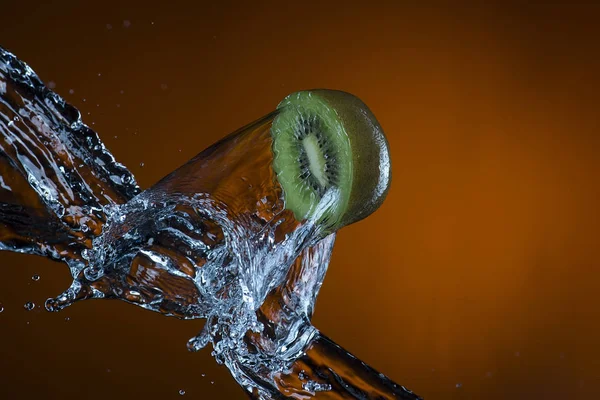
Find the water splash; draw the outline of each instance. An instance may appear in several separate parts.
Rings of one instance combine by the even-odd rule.
[[[45,303],[46,310],[59,311],[78,301],[91,298],[119,299],[165,315],[183,319],[206,318],[205,329],[187,343],[192,352],[211,344],[216,361],[227,366],[236,380],[253,398],[393,398],[418,399],[416,395],[361,362],[319,332],[310,322],[317,296],[327,270],[336,234],[324,235],[318,222],[338,203],[339,193],[332,189],[325,194],[308,220],[298,221],[284,206],[282,191],[273,174],[270,128],[276,112],[245,126],[209,148],[147,190],[141,192],[132,174],[112,157],[95,132],[83,123],[78,111],[45,86],[30,67],[0,47],[0,249],[42,255],[67,264],[74,279],[68,289]]]

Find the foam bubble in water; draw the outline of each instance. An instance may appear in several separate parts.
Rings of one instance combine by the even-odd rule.
[[[331,384],[325,383],[319,383],[312,380],[302,384],[302,388],[307,391],[311,392],[315,392],[330,391],[332,387]]]

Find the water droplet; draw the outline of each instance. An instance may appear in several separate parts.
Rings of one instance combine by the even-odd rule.
[[[0,312],[1,314],[4,310],[4,307],[0,302]]]
[[[28,311],[30,311],[34,309],[35,308],[35,304],[32,302],[27,302],[24,306],[24,308]]]
[[[90,266],[86,268],[83,270],[85,278],[89,281],[95,281],[99,279],[103,276],[104,276],[104,269],[102,268],[98,268],[95,266]]]
[[[65,322],[69,322],[70,321],[70,317],[65,317]]]
[[[128,28],[131,26],[131,22],[128,20],[124,20],[123,23],[123,27]]]
[[[69,94],[73,94],[76,92],[72,89],[69,89]]]
[[[185,395],[186,391],[185,393],[185,390],[181,389],[179,391],[179,395],[181,395],[181,396]]]
[[[211,384],[214,384],[214,381],[211,381]]]
[[[33,281],[38,281],[40,280],[40,276],[36,274],[37,275],[33,275],[32,278]]]
[[[111,30],[112,29],[112,25],[110,24],[106,24],[106,28],[107,30]]]
[[[81,251],[81,256],[85,259],[89,261],[92,255],[90,250],[89,249],[85,249]]]
[[[141,162],[140,165],[140,167],[144,167],[145,163],[144,165],[144,162]]]
[[[124,90],[120,90],[120,94],[124,94]]]
[[[462,387],[462,383],[456,383],[456,388],[461,388]]]
[[[50,89],[54,89],[56,87],[56,83],[54,81],[50,81],[48,82],[48,86]]]

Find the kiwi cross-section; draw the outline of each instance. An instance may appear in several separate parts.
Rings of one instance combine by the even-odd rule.
[[[278,105],[278,113],[273,122],[271,130],[274,156],[273,167],[283,191],[285,207],[293,212],[296,219],[303,220],[312,217],[329,191],[335,193],[334,204],[330,204],[317,221],[322,224],[324,233],[330,233],[368,216],[381,205],[389,188],[391,177],[391,168],[388,143],[378,122],[366,105],[354,95],[336,90],[317,89],[292,93]]]

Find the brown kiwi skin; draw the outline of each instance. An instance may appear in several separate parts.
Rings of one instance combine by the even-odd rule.
[[[323,99],[336,111],[348,135],[353,156],[353,179],[350,197],[347,208],[337,227],[338,229],[342,227],[364,219],[378,209],[385,199],[391,184],[391,165],[389,144],[379,123],[370,109],[360,99],[353,95],[343,91],[324,89],[312,89],[311,92]]]

